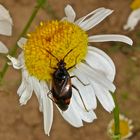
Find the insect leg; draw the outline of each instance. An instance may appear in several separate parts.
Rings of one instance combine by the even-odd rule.
[[[52,97],[52,93],[50,89],[49,92],[47,94],[48,98],[50,99],[55,103],[54,99]],[[51,95],[51,96],[50,97],[50,95]]]
[[[75,78],[79,81],[80,81],[82,85],[86,86],[91,85],[89,83],[87,84],[84,83],[75,75],[74,75],[69,78]]]
[[[67,71],[71,69],[77,65],[75,64],[73,65],[68,68],[67,67]]]
[[[72,87],[76,90],[77,90],[78,93],[81,100],[86,111],[89,112],[87,108],[81,95],[79,90],[76,86],[72,85]]]

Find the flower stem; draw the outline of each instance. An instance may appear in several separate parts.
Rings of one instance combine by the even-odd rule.
[[[115,127],[114,132],[113,140],[120,140],[120,127],[119,114],[119,108],[116,97],[115,93],[113,93],[112,96],[114,100],[115,104],[115,107],[113,111],[114,119],[114,123]]]
[[[27,33],[27,31],[31,25],[31,24],[39,10],[42,6],[42,5],[37,4],[39,5],[35,6],[29,19],[23,30],[17,39],[17,40],[13,48],[12,49],[9,53],[9,55],[14,56],[15,56],[18,48],[17,41]],[[0,73],[0,83],[1,83],[7,70],[9,66],[7,63],[7,61],[3,67],[2,71]]]

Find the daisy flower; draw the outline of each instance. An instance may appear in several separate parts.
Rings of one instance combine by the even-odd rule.
[[[132,120],[128,119],[128,118],[121,114],[120,114],[119,118],[120,122],[120,132],[121,140],[126,140],[131,137],[133,133],[132,132],[133,127],[132,122]],[[108,132],[109,136],[113,137],[114,135],[114,120],[111,120],[108,126]]]
[[[130,32],[132,29],[133,31],[136,25],[137,25],[140,20],[140,0],[134,0],[131,5],[131,7],[132,11],[128,18],[126,25],[124,25],[124,30],[128,30],[129,28]]]
[[[115,92],[115,86],[113,82],[115,74],[115,67],[112,61],[109,56],[99,49],[89,45],[88,43],[93,42],[120,41],[132,45],[132,40],[126,36],[109,34],[110,35],[98,35],[88,36],[87,31],[94,27],[112,13],[112,10],[104,8],[99,8],[93,11],[87,15],[75,21],[76,14],[72,7],[69,4],[65,9],[66,16],[60,21],[54,20],[53,21],[41,22],[39,26],[32,32],[27,35],[27,38],[21,38],[17,44],[23,49],[21,53],[17,59],[8,55],[8,57],[11,61],[15,69],[21,69],[22,73],[22,81],[20,86],[17,92],[20,97],[20,104],[25,105],[32,95],[33,91],[36,95],[38,99],[39,103],[39,109],[43,112],[44,120],[44,127],[45,133],[49,135],[53,120],[53,99],[55,103],[55,100],[52,96],[52,101],[48,96],[49,91],[51,94],[52,82],[52,76],[55,71],[52,67],[58,68],[58,61],[63,60],[66,64],[66,69],[70,68],[70,67],[74,65],[76,66],[68,71],[71,76],[76,76],[76,78],[71,78],[72,84],[78,89],[72,88],[72,95],[68,109],[65,111],[63,111],[57,106],[58,109],[65,120],[75,127],[79,127],[83,126],[83,121],[88,122],[93,122],[96,116],[93,110],[97,107],[97,98],[107,112],[111,112],[114,108],[115,105],[110,92]]]
[[[2,35],[11,36],[12,32],[12,23],[13,25],[12,20],[8,11],[0,4],[0,34]],[[4,44],[0,41],[0,53],[8,53],[8,50]]]

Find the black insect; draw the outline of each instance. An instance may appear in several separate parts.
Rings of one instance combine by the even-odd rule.
[[[68,71],[74,67],[75,67],[76,63],[72,66],[68,68],[66,68],[66,63],[64,61],[66,57],[73,49],[71,49],[64,57],[63,59],[59,60],[50,52],[48,50],[47,52],[54,57],[58,61],[57,66],[57,68],[51,67],[52,68],[55,70],[53,74],[52,75],[52,86],[50,92],[48,93],[48,97],[54,102],[56,103],[59,108],[63,111],[66,111],[68,109],[72,95],[72,87],[76,89],[77,90],[82,101],[84,106],[85,110],[88,111],[85,105],[81,95],[79,91],[71,82],[71,78],[77,78],[85,87],[85,84],[81,81],[80,80],[78,77],[74,76],[70,76],[68,72]]]

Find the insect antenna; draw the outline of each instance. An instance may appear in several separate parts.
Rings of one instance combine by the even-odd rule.
[[[59,59],[50,52],[51,51],[45,50],[52,56],[59,62]]]
[[[65,59],[70,53],[71,51],[72,53],[73,49],[77,48],[75,47],[73,48],[69,51],[67,53],[63,58],[62,60],[64,61]],[[68,47],[71,42],[70,40],[69,44],[67,39],[67,43]]]
[[[70,55],[70,51],[71,53],[73,49],[72,49],[64,56],[63,60],[63,62],[68,55],[69,53]]]

